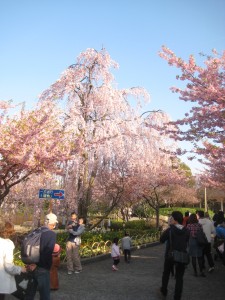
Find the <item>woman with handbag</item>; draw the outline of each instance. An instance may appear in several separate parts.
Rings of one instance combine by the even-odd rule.
[[[200,272],[200,276],[205,277],[205,274],[203,270],[203,246],[200,246],[197,241],[197,233],[198,231],[202,231],[203,233],[202,225],[198,223],[197,215],[193,213],[193,214],[190,215],[189,220],[189,224],[187,225],[187,229],[188,229],[190,233],[189,244],[189,253],[192,258],[192,264],[194,271],[194,276],[198,276],[197,267],[197,261],[198,263],[198,264]]]
[[[183,278],[185,270],[186,264],[188,262],[181,262],[175,261],[175,257],[169,255],[175,251],[176,252],[187,256],[187,246],[189,238],[189,232],[186,227],[182,225],[183,217],[182,213],[178,211],[173,211],[170,220],[170,226],[162,234],[160,238],[160,242],[162,243],[166,242],[166,247],[164,264],[164,268],[162,278],[162,285],[160,289],[160,293],[163,297],[167,295],[167,288],[172,267],[176,268],[175,269],[175,276],[176,284],[175,282],[174,300],[180,300],[181,298],[183,287]]]

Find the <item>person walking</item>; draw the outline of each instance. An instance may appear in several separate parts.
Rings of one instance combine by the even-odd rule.
[[[32,278],[33,280],[28,283],[28,288],[24,300],[33,300],[38,289],[40,296],[40,300],[50,300],[50,271],[52,264],[52,255],[56,241],[56,234],[53,230],[58,222],[56,214],[51,213],[45,216],[45,225],[40,228],[44,230],[41,236],[40,243],[40,259],[38,263],[29,265],[28,267],[31,272]]]
[[[125,236],[123,237],[121,241],[121,245],[124,255],[125,262],[130,263],[131,257],[131,250],[132,242],[128,232],[125,232]]]
[[[82,271],[82,267],[79,252],[81,241],[81,236],[85,230],[84,218],[79,218],[79,221],[77,226],[69,225],[68,227],[69,237],[67,242],[66,245],[67,263],[68,275],[70,275],[74,272],[78,274]]]
[[[216,229],[215,227],[216,233],[214,240],[214,246],[216,253],[214,257],[215,261],[219,257],[225,266],[225,250],[224,252],[225,246],[225,218],[220,218],[220,221],[219,219]]]
[[[111,256],[113,260],[112,270],[114,271],[118,271],[117,265],[119,264],[120,260],[120,250],[118,244],[119,240],[116,236],[116,238],[114,238],[113,243],[111,249]]]
[[[202,226],[198,221],[197,216],[194,212],[193,214],[191,214],[189,218],[189,222],[187,226],[187,228],[190,232],[189,245],[189,253],[192,258],[192,264],[194,271],[194,275],[197,276],[198,276],[197,267],[197,260],[200,272],[200,276],[205,277],[205,274],[203,270],[203,247],[198,245],[196,238],[196,235],[198,230],[202,230],[203,232]]]
[[[205,263],[204,256],[206,256],[208,263],[209,267],[208,272],[210,273],[214,271],[214,263],[211,250],[211,243],[212,235],[215,236],[215,229],[214,225],[209,219],[205,217],[204,212],[205,211],[199,210],[197,215],[199,224],[201,224],[204,232],[207,238],[208,242],[204,247],[203,250],[203,270],[205,267]]]
[[[13,260],[13,251],[15,247],[14,243],[9,239],[14,233],[14,227],[12,223],[8,222],[1,222],[0,225],[0,300],[1,300],[5,299],[5,295],[10,294],[11,294],[17,290],[15,278],[15,275],[19,275],[22,273],[26,273],[26,268],[24,267],[14,265]]]
[[[183,216],[181,212],[177,211],[173,211],[171,215],[170,225],[162,234],[160,238],[160,243],[166,243],[166,247],[164,264],[164,268],[162,276],[162,285],[160,289],[160,295],[166,297],[168,292],[167,288],[168,286],[169,278],[171,273],[171,269],[175,268],[175,281],[174,300],[180,300],[182,295],[183,285],[183,278],[185,270],[185,264],[181,263],[175,262],[169,257],[169,253],[171,249],[180,251],[187,252],[187,248],[189,237],[189,233],[186,227],[182,225],[183,220]]]

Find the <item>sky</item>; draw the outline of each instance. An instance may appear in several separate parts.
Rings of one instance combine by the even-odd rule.
[[[173,120],[182,118],[191,106],[178,99],[178,95],[174,94],[170,91],[170,86],[182,86],[175,78],[179,71],[166,63],[158,54],[164,44],[183,59],[188,59],[189,55],[194,55],[198,64],[203,60],[198,53],[210,54],[214,47],[220,54],[225,48],[225,0],[123,0],[89,0],[83,1],[69,0],[0,0],[0,100],[7,100],[12,99],[14,103],[25,102],[28,109],[38,101],[38,95],[56,81],[67,67],[76,62],[77,56],[88,48],[93,48],[98,51],[105,48],[112,58],[119,64],[120,68],[114,73],[118,88],[127,88],[138,86],[146,88],[150,94],[151,100],[144,110],[156,110],[160,109],[168,113]],[[189,165],[194,173],[201,167],[196,161],[189,162],[185,157],[181,159]],[[191,147],[184,143],[182,147]]]

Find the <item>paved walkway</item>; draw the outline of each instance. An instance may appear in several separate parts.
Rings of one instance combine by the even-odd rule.
[[[164,245],[157,245],[147,248],[137,250],[132,253],[132,261],[129,265],[124,262],[122,257],[119,266],[119,271],[115,272],[111,271],[112,262],[110,257],[103,260],[83,264],[83,273],[77,274],[67,275],[67,271],[65,265],[61,265],[59,272],[60,290],[51,292],[51,300],[129,300],[155,300],[160,298],[157,291],[160,286],[163,264]],[[221,300],[225,299],[225,267],[218,261],[215,266],[215,271],[211,274],[206,274],[206,278],[198,277],[194,277],[191,264],[188,267],[184,276],[184,287],[182,300],[189,300],[206,299]],[[168,285],[169,291],[167,298],[169,300],[173,300],[173,292],[175,281],[172,277]],[[39,299],[38,295],[35,299]],[[7,297],[7,300],[12,298]]]

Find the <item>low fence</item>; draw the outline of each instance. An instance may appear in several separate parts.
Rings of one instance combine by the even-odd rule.
[[[81,245],[80,250],[80,254],[81,258],[89,258],[104,254],[110,253],[111,251],[112,241],[107,240],[109,241],[103,242],[105,241],[95,242],[91,245]],[[149,234],[139,235],[138,235],[131,237],[133,247],[141,246],[141,245],[155,242],[159,241],[160,234],[159,230],[158,232]],[[121,246],[121,238],[119,241],[119,246]],[[66,258],[66,256],[64,260],[65,262]]]
[[[91,245],[83,244],[80,247],[80,255],[82,259],[87,259],[99,256],[106,254],[109,254],[111,251],[112,242],[111,240],[103,241],[102,240],[98,242],[93,242]],[[148,233],[141,235],[136,235],[131,237],[132,243],[132,247],[136,248],[159,241],[160,235],[160,231],[158,231],[154,233]],[[17,259],[16,264],[20,264],[20,250],[14,253],[14,259]],[[64,256],[62,252],[62,262],[66,262],[66,252],[64,248]],[[121,240],[120,238],[119,243],[120,249],[121,247]]]

